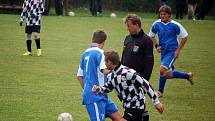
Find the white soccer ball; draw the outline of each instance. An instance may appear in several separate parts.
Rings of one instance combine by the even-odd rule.
[[[75,13],[72,11],[67,14],[70,16],[75,16]]]
[[[72,115],[68,113],[62,113],[58,116],[58,120],[56,121],[73,121]]]
[[[110,16],[112,18],[116,18],[118,16],[114,13],[111,13]]]

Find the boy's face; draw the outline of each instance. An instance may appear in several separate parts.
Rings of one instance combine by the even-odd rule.
[[[108,60],[105,60],[105,65],[106,65],[108,70],[113,70],[114,69],[113,66],[112,62]]]
[[[169,22],[171,15],[165,12],[162,12],[161,10],[160,15],[161,21],[165,23]]]

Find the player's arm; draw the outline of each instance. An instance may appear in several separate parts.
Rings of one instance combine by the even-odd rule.
[[[163,113],[164,109],[163,105],[159,100],[157,95],[153,88],[148,81],[142,78],[143,80],[143,88],[147,93],[152,100],[153,103],[155,108],[161,113]]]
[[[97,93],[107,93],[111,92],[114,88],[112,81],[108,81],[108,82],[103,85],[105,86],[100,86],[94,85],[92,89],[92,92]]]
[[[22,8],[22,11],[20,17],[20,26],[22,26],[24,19],[25,14],[26,16],[26,8],[27,10],[26,5],[26,0],[24,0]]]
[[[177,58],[179,57],[180,52],[184,46],[187,40],[188,34],[186,30],[182,25],[178,23],[177,26],[178,24],[179,29],[177,29],[178,31],[178,35],[180,39],[181,37],[181,40],[179,44],[179,46],[176,50],[174,54],[174,57]]]
[[[83,78],[83,77],[84,76],[77,76],[77,80],[78,79],[80,84],[83,90],[84,87]]]
[[[45,11],[44,6],[44,1],[41,0],[39,4],[40,9],[39,13],[43,13]]]
[[[141,85],[141,86],[146,93],[147,91],[147,93],[152,100],[152,101],[155,105],[159,103],[160,103],[156,94],[156,93],[150,84],[149,81],[146,80],[139,75],[134,73],[133,79],[134,78],[135,79],[135,83],[137,83],[134,85]]]
[[[158,33],[158,28],[156,24],[156,23],[155,21],[152,25],[152,26],[148,35],[151,39],[158,53],[161,53],[161,47],[157,41],[156,36],[155,38],[157,31]]]
[[[184,46],[187,40],[187,37],[183,37],[185,38],[181,38],[181,40],[179,46],[176,50],[174,54],[174,57],[177,58],[179,57],[180,52]]]
[[[77,79],[78,79],[80,84],[83,90],[84,87],[83,76],[83,71],[80,66],[80,64],[78,70],[77,75]]]
[[[151,39],[158,53],[161,53],[161,47],[158,43],[156,38],[155,37],[154,35],[152,38],[151,36]]]
[[[152,102],[153,102],[156,109],[161,113],[163,112],[163,106],[160,102],[156,94],[156,93],[147,80],[146,80],[140,76],[136,73],[134,73],[130,72],[132,73],[127,73],[127,80],[134,80],[135,86],[138,87],[142,87],[142,88],[146,93],[147,91],[147,93],[152,100]]]

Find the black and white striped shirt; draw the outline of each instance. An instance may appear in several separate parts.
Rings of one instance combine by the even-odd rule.
[[[22,8],[22,12],[20,17],[20,21],[23,21],[25,16],[26,19],[26,24],[27,26],[40,25],[41,23],[41,18],[42,14],[44,11],[44,5],[43,0],[24,0],[24,2]]]
[[[118,97],[122,103],[124,108],[145,109],[145,105],[146,97],[143,95],[146,93],[148,94],[154,104],[155,105],[159,103],[160,103],[157,96],[155,92],[151,86],[148,81],[143,78],[134,70],[122,65],[120,65],[117,69],[113,70],[108,76],[108,83],[107,83],[102,87],[100,87],[100,92],[98,93],[107,93],[115,89],[116,93],[117,93]]]

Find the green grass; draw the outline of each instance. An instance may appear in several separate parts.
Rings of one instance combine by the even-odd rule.
[[[36,55],[35,44],[34,40],[32,46],[34,55],[26,57],[22,56],[26,49],[25,40],[24,27],[19,28],[19,15],[14,15],[0,14],[0,26],[1,30],[0,35],[0,121],[56,121],[58,114],[64,112],[68,112],[72,114],[75,121],[88,121],[88,116],[85,107],[81,105],[81,94],[82,90],[76,78],[76,73],[78,66],[80,57],[83,51],[89,46],[93,30],[97,28],[104,28],[108,33],[108,38],[104,50],[108,50],[113,49],[121,53],[124,38],[127,32],[122,20],[127,13],[125,12],[117,12],[118,18],[114,19],[108,18],[109,14],[107,11],[103,17],[92,17],[87,13],[80,14],[76,13],[77,17],[68,17],[44,16],[42,24],[41,37],[43,56],[38,58]],[[147,100],[151,121],[213,121],[215,117],[215,98],[212,96],[215,95],[215,76],[214,72],[215,62],[215,54],[214,50],[215,46],[215,21],[194,21],[183,20],[179,22],[188,30],[189,38],[180,56],[175,65],[177,69],[185,72],[192,71],[194,74],[195,85],[190,87],[189,83],[178,79],[168,81],[166,85],[166,90],[165,97],[160,99],[166,108],[164,112],[161,116],[154,108],[148,96]],[[159,69],[159,54],[155,52],[155,63],[153,73],[150,81],[156,89],[158,85]],[[146,33],[148,33],[152,22],[156,19],[156,15],[152,14],[139,13],[143,18],[143,27]],[[114,93],[109,94],[119,107],[121,112],[123,111],[121,104]]]

